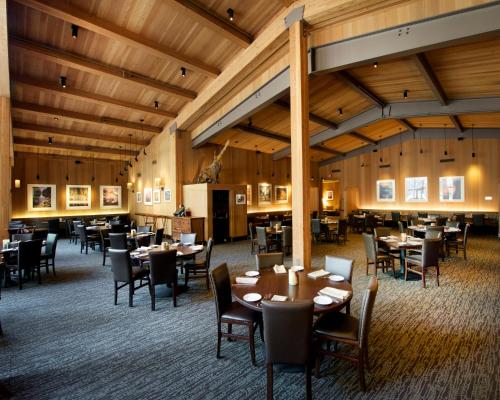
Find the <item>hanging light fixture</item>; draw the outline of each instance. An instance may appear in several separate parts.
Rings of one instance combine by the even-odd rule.
[[[92,171],[91,182],[94,182],[95,180],[95,156],[94,154],[92,161]]]
[[[131,154],[131,147],[132,135],[133,134],[129,133],[129,151]],[[129,158],[128,165],[130,167],[132,167],[133,166],[131,161]]]
[[[154,102],[154,106],[155,110],[158,110],[159,108],[159,101],[155,100]]]
[[[401,128],[399,128],[400,146],[400,152],[399,154],[401,158],[403,156],[403,152],[402,141]]]
[[[445,146],[444,155],[446,156],[448,155],[447,148],[446,131],[446,125],[445,123],[443,129]]]
[[[144,138],[143,125],[144,119],[142,119],[140,120],[141,124],[141,131],[142,139],[144,142]],[[143,154],[146,156],[147,155],[146,150],[145,151],[146,145],[143,150]]]
[[[476,156],[474,142],[474,124],[472,124],[471,134],[472,144],[472,158],[475,158]]]
[[[75,24],[72,24],[71,26],[72,38],[75,39],[79,36],[78,35],[79,26]]]
[[[67,86],[67,78],[64,76],[60,76],[60,85],[62,88],[66,88]]]
[[[420,124],[420,132],[419,136],[420,148],[420,154],[423,154],[422,141],[422,124]]]
[[[337,113],[338,111],[338,115],[342,116],[343,115],[343,111],[342,108],[338,108]]]
[[[48,137],[48,144],[51,145],[53,144],[53,137]]]
[[[230,21],[233,21],[234,19],[234,10],[232,8],[228,8],[227,10],[227,14]]]
[[[181,67],[180,70],[181,75],[182,77],[186,77],[187,71],[185,67]]]
[[[40,180],[39,169],[39,149],[37,149],[37,169],[36,180],[38,181]]]
[[[378,68],[378,62],[376,61],[374,62],[373,63],[373,68],[376,68],[374,69]]]
[[[134,159],[137,163],[139,160],[138,161],[137,145],[137,133],[135,136],[135,157]]]
[[[408,94],[409,92],[406,88],[403,93],[403,96],[405,100],[408,98]]]
[[[122,147],[120,144],[119,149],[120,149],[119,156],[119,164],[120,168],[119,175],[123,177],[123,174],[121,169],[122,167]]]
[[[65,180],[68,181],[69,181],[69,153],[68,151],[66,158],[66,173]]]

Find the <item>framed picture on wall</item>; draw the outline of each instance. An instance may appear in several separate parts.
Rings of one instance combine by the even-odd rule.
[[[136,202],[138,203],[142,203],[142,193],[140,192],[136,192]]]
[[[405,177],[405,198],[406,202],[428,202],[428,184],[427,177]]]
[[[334,192],[330,190],[329,190],[327,191],[326,192],[326,199],[330,201],[334,200]]]
[[[248,184],[246,185],[247,187],[247,205],[252,205],[252,185]]]
[[[153,203],[160,203],[161,201],[161,193],[159,189],[155,189],[154,191],[153,189]]]
[[[258,186],[258,201],[259,205],[264,204],[271,204],[271,192],[272,188],[271,184],[263,183],[259,183]]]
[[[376,183],[377,201],[387,202],[391,201],[395,201],[395,180],[389,180],[377,180]]]
[[[246,198],[245,194],[236,194],[235,200],[237,205],[242,205],[246,204]]]
[[[164,194],[164,201],[167,202],[171,202],[171,200],[172,194],[171,189],[165,189]]]
[[[66,185],[66,209],[91,209],[91,185]]]
[[[121,208],[122,204],[122,190],[121,186],[110,186],[100,185],[100,208]]]
[[[48,184],[27,184],[27,197],[28,211],[47,211],[56,210],[56,201],[57,197],[56,192],[56,185]]]
[[[275,185],[275,201],[279,203],[284,203],[288,202],[288,188],[287,186],[283,186]]]
[[[153,203],[153,199],[152,188],[144,188],[144,204],[147,205],[152,205]]]
[[[439,177],[439,191],[440,201],[445,202],[464,202],[464,176],[449,176],[447,177]]]

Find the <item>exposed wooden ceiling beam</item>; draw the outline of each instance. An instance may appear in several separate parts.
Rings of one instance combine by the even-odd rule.
[[[43,134],[50,136],[55,136],[97,140],[105,142],[129,144],[130,142],[128,136],[105,136],[101,134],[95,133],[78,132],[73,130],[27,123],[17,121],[13,121],[13,127],[14,133],[19,132],[23,132]],[[136,137],[132,141],[132,145],[144,146],[150,142],[141,138]]]
[[[149,90],[160,91],[168,95],[172,95],[180,98],[184,100],[191,100],[197,97],[197,93],[161,81],[155,80],[115,66],[105,64],[100,62],[86,57],[32,41],[27,39],[15,36],[9,36],[9,44],[17,48],[35,55],[41,59],[87,72],[96,75],[114,79],[118,79],[128,84],[133,83]]]
[[[171,119],[176,117],[176,113],[165,111],[160,109],[156,110],[154,107],[150,107],[119,100],[114,98],[80,90],[69,86],[62,88],[59,84],[24,76],[17,75],[11,76],[11,79],[13,79],[16,85],[27,86],[41,90],[59,94],[65,97],[87,102],[96,103],[107,106],[109,105],[119,107],[123,109],[146,113],[158,116],[166,117]]]
[[[351,131],[346,133],[347,135],[355,137],[362,141],[375,145],[378,143],[378,142],[366,136],[354,131]]]
[[[210,29],[222,35],[228,39],[246,48],[252,43],[253,39],[252,35],[242,30],[233,24],[229,23],[226,19],[207,9],[193,0],[170,0],[182,6],[183,10],[187,12],[191,17],[195,19],[200,23],[206,26]]]
[[[137,33],[129,31],[124,28],[90,14],[71,4],[60,0],[15,0],[16,2],[50,15],[56,18],[64,20],[88,30],[130,46],[164,60],[176,62],[179,65],[209,77],[216,78],[220,72],[217,68],[208,65],[201,61],[185,55],[171,48],[166,47]]]
[[[114,126],[141,131],[157,133],[161,133],[162,128],[128,121],[120,120],[108,117],[103,117],[55,108],[36,104],[13,101],[12,106],[13,110],[16,110],[30,112],[38,114],[56,116],[71,120],[82,121],[88,123],[101,124]]]
[[[327,153],[335,155],[343,155],[343,153],[337,150],[319,144],[319,145],[312,146],[311,149],[313,149]]]
[[[412,56],[418,68],[421,73],[437,99],[439,100],[442,105],[446,105],[448,103],[448,99],[441,85],[433,71],[424,54],[422,53],[418,53]]]
[[[135,156],[138,152],[124,149],[118,149],[107,147],[103,147],[84,145],[80,145],[65,143],[56,142],[52,144],[48,144],[48,142],[44,141],[14,137],[14,145],[21,145],[37,147],[43,148],[66,149],[71,150],[107,154],[113,154],[129,156]]]
[[[331,129],[335,129],[337,128],[337,124],[335,122],[331,121],[312,113],[309,113],[309,120],[313,122],[317,123],[323,126],[333,128]],[[287,102],[283,100],[276,100],[275,104],[289,111],[290,111],[290,104]]]
[[[408,130],[412,132],[415,132],[416,130],[416,128],[411,125],[407,120],[403,118],[404,119],[397,119],[398,123],[403,126],[406,130]]]
[[[81,155],[81,153],[76,150],[54,149],[48,152],[46,148],[40,152],[38,151],[39,149],[34,147],[23,145],[15,145],[16,158],[20,156],[26,155],[30,155],[38,153],[41,160],[42,159],[48,157],[52,159],[59,159],[66,160],[68,156],[76,158],[83,162],[93,162],[101,160],[111,160],[116,161],[120,160],[119,155],[105,154],[96,153]]]
[[[348,73],[347,71],[340,71],[336,72],[334,76],[366,99],[370,101],[371,103],[377,107],[382,108],[385,103],[362,84]]]
[[[457,116],[453,115],[450,115],[449,117],[452,123],[455,127],[458,132],[460,133],[464,131],[464,129],[459,120]]]
[[[264,137],[289,144],[291,143],[290,137],[283,136],[283,135],[268,131],[257,127],[240,124],[236,126],[235,125],[234,129],[244,132]]]

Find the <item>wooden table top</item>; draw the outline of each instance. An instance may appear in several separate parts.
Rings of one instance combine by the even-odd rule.
[[[307,276],[307,272],[303,271],[297,272],[299,284],[291,287],[288,283],[288,273],[282,274],[277,274],[271,271],[262,271],[256,285],[240,284],[232,284],[232,293],[235,299],[244,306],[257,311],[262,311],[260,301],[256,302],[247,302],[242,298],[248,293],[257,293],[261,294],[264,300],[268,300],[274,295],[280,295],[289,297],[287,301],[302,300],[311,300],[318,295],[319,290],[327,286],[345,290],[352,292],[352,285],[346,282],[336,282],[332,281],[326,277],[314,279]],[[330,305],[325,306],[314,304],[314,313],[318,314],[335,310],[339,310],[352,298],[352,294],[349,299],[335,301]]]
[[[175,247],[170,247],[170,249],[175,249],[178,251],[177,258],[187,258],[199,253],[203,251],[204,247],[199,248],[195,250],[190,246],[179,245]],[[138,250],[131,252],[131,256],[140,260],[144,261],[149,259],[149,254],[153,252],[164,251],[160,246],[153,245],[149,251],[144,252],[139,255],[135,255]],[[183,254],[179,254],[180,251]]]
[[[412,225],[407,227],[409,229],[420,232],[426,232],[428,225],[416,226]],[[460,228],[450,227],[446,227],[445,225],[444,229],[444,233],[457,233],[461,232],[461,229]]]
[[[386,239],[382,239],[382,237],[378,237],[377,240],[380,243],[392,249],[398,249],[402,250],[409,249],[418,249],[422,248],[423,242],[422,238],[417,238],[409,237],[406,242],[402,242],[400,238],[388,237]]]

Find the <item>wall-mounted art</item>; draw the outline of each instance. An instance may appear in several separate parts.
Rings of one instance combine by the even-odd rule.
[[[447,177],[439,177],[439,191],[440,201],[445,202],[464,202],[464,176],[449,176]]]
[[[246,198],[245,194],[236,194],[235,199],[236,204],[238,205],[242,205],[246,204]]]
[[[45,211],[56,210],[56,185],[46,184],[27,184],[27,195],[28,211]]]
[[[258,186],[258,201],[259,205],[266,204],[271,204],[271,196],[272,186],[271,184],[263,183],[259,183]]]
[[[121,186],[110,186],[100,185],[100,208],[121,208],[122,204],[122,190]]]
[[[376,183],[377,201],[386,202],[395,201],[395,180],[389,180],[377,180]]]
[[[152,205],[153,203],[153,192],[152,188],[144,188],[144,204],[147,205]]]
[[[136,192],[136,202],[138,203],[142,203],[142,193],[140,192]]]
[[[406,202],[428,202],[428,182],[427,177],[405,177],[405,198]]]
[[[275,185],[275,201],[279,203],[284,203],[288,202],[288,188],[287,186],[283,186]]]
[[[247,189],[247,205],[252,205],[252,185],[248,184],[246,185]]]
[[[154,191],[153,189],[153,203],[160,203],[161,201],[161,193],[159,189],[155,189]]]
[[[326,192],[326,199],[329,201],[333,201],[334,199],[334,192],[331,190],[327,191]]]
[[[66,185],[66,209],[91,209],[91,185]]]
[[[167,202],[171,202],[172,198],[172,193],[171,189],[165,189],[164,194],[164,201]]]

